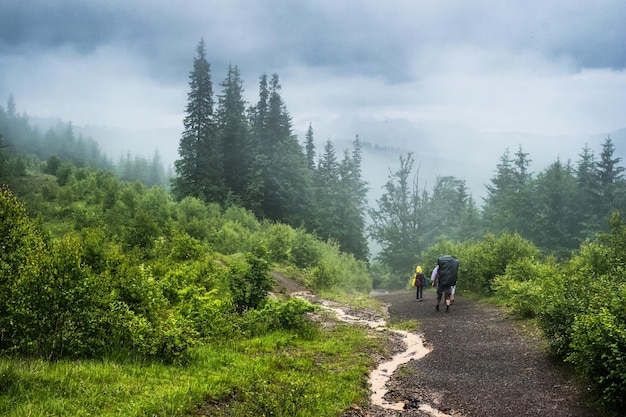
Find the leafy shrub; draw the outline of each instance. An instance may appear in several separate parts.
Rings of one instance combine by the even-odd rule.
[[[558,266],[554,261],[544,263],[531,259],[522,259],[508,266],[504,275],[497,276],[492,283],[492,288],[496,296],[506,302],[506,303],[516,315],[526,318],[533,318],[541,315],[545,301],[546,284],[551,280],[559,279],[560,277]]]
[[[226,222],[231,221],[240,224],[242,227],[251,232],[257,232],[261,227],[259,222],[253,213],[249,211],[242,207],[234,206],[229,206],[224,212],[222,216],[222,220]]]
[[[110,250],[110,238],[107,231],[104,227],[96,227],[94,228],[87,228],[82,230],[83,259],[86,265],[88,265],[94,273],[99,274],[106,270],[107,264],[108,251]]]
[[[209,242],[223,254],[234,254],[240,252],[246,252],[250,250],[249,242],[251,241],[251,234],[250,230],[245,228],[242,224],[230,220],[225,222],[217,232],[209,238]]]
[[[292,239],[291,246],[289,253],[289,261],[293,263],[296,266],[303,269],[312,267],[320,261],[322,255],[320,247],[322,244],[312,235],[300,228],[295,231],[294,239]]]
[[[311,269],[310,273],[311,279],[311,286],[315,289],[322,290],[326,290],[332,288],[337,282],[337,270],[328,262],[323,260],[317,265]]]
[[[191,358],[191,347],[197,344],[197,333],[183,320],[177,319],[172,312],[163,310],[158,320],[152,320],[132,310],[125,302],[115,301],[110,304],[108,313],[104,315],[104,322],[108,325],[109,331],[106,338],[108,342],[107,349],[109,353],[117,353],[121,352],[136,353],[144,357],[159,359],[167,363],[185,363]]]
[[[192,237],[201,241],[208,239],[211,230],[209,222],[209,211],[206,205],[198,199],[193,197],[186,197],[175,206],[174,211],[174,216],[177,221],[178,229],[184,231]]]
[[[24,304],[22,297],[24,291],[22,287],[24,282],[32,282],[42,275],[42,266],[39,262],[48,256],[48,250],[41,235],[27,215],[24,205],[4,186],[0,186],[0,322],[0,330],[2,334],[0,338],[0,348],[9,349],[21,343],[25,334],[31,334],[33,330],[29,329],[29,320],[22,317],[28,314],[28,308]]]
[[[219,297],[216,289],[208,291],[195,285],[191,285],[179,290],[178,294],[179,300],[178,309],[181,315],[184,316],[189,323],[201,338],[212,341],[221,340],[230,340],[242,336],[242,320],[235,312],[234,307],[230,300]]]
[[[141,250],[145,253],[152,249],[154,242],[158,236],[160,231],[155,219],[148,213],[140,210],[134,218],[128,228],[125,229],[123,237],[123,241],[127,250],[135,248]]]
[[[476,242],[470,241],[457,244],[453,244],[446,240],[442,240],[422,254],[421,258],[425,261],[427,265],[431,264],[435,267],[437,258],[442,255],[449,254],[455,256],[459,259],[459,276],[458,289],[468,290],[483,294],[489,295],[493,293],[492,283],[497,276],[505,274],[507,266],[525,259],[535,259],[539,257],[540,252],[534,245],[517,234],[504,233],[498,237],[491,234],[486,235],[483,240]]]
[[[158,277],[159,285],[164,295],[172,306],[179,303],[181,299],[180,293],[187,290],[191,286],[196,287],[201,290],[207,292],[214,289],[219,290],[221,279],[219,275],[218,267],[210,256],[202,260],[183,262],[172,262],[165,259],[154,264],[152,269]]]
[[[278,223],[271,223],[267,221],[263,223],[263,230],[258,238],[260,238],[262,243],[268,248],[268,260],[271,262],[283,262],[287,261],[293,238],[294,233],[292,227]]]
[[[199,260],[206,250],[200,241],[188,235],[188,234],[179,232],[174,234],[171,240],[171,246],[169,256],[171,260],[176,261]]]
[[[577,315],[584,314],[587,309],[598,307],[605,303],[611,280],[602,277],[608,277],[595,271],[589,262],[599,266],[601,270],[606,270],[604,266],[605,260],[600,261],[600,257],[611,259],[610,250],[596,242],[583,245],[575,256],[565,265],[560,266],[554,270],[552,276],[545,277],[540,283],[542,295],[537,316],[538,322],[548,339],[551,352],[562,358],[569,356],[572,341],[574,320]]]
[[[277,330],[291,330],[301,332],[310,329],[311,323],[304,314],[314,311],[314,306],[306,301],[296,298],[291,298],[286,301],[268,299],[261,310],[250,310],[246,312],[245,317],[248,328],[252,329],[252,335],[258,335]]]
[[[336,265],[337,277],[335,285],[343,290],[352,293],[358,292],[368,294],[372,289],[373,285],[371,276],[367,265],[364,261],[358,260],[351,254],[341,253],[336,260]]]
[[[138,208],[139,212],[148,214],[160,229],[158,233],[162,233],[164,229],[168,227],[171,221],[174,212],[173,205],[174,204],[171,196],[162,186],[158,185],[152,187],[142,194],[138,204]]]
[[[70,181],[75,171],[75,166],[70,162],[63,162],[56,171],[57,181],[58,185],[63,186],[67,185]]]
[[[626,323],[624,315],[623,298],[626,294],[626,287],[622,286],[619,292],[609,299],[609,307],[600,307],[595,310],[576,316],[573,325],[571,348],[572,352],[567,358],[586,379],[600,396],[606,404],[622,410],[626,402],[626,361],[624,361],[624,352],[626,352]],[[614,313],[616,309],[621,311],[620,317]]]
[[[267,255],[267,249],[262,246],[258,246],[253,253],[246,254],[246,265],[236,264],[231,267],[229,274],[228,281],[229,286],[236,311],[240,313],[246,310],[258,308],[266,298],[269,291],[272,287],[273,279],[269,273],[269,265],[266,259]]]

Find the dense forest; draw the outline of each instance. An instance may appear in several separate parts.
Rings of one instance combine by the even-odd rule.
[[[290,114],[280,94],[279,75],[259,76],[259,101],[250,107],[244,101],[239,69],[231,65],[216,97],[204,43],[198,43],[189,78],[189,94],[174,172],[166,175],[157,151],[151,160],[126,154],[115,165],[90,138],[76,137],[70,124],[41,133],[17,109],[12,96],[0,113],[0,201],[2,254],[0,258],[0,352],[51,359],[92,358],[126,355],[180,365],[192,363],[201,347],[285,331],[312,338],[303,314],[312,308],[298,300],[277,301],[269,297],[272,269],[280,267],[315,290],[367,293],[374,287],[404,289],[416,264],[433,265],[440,254],[450,252],[461,259],[459,290],[498,299],[519,316],[536,320],[546,336],[551,354],[572,364],[606,406],[624,405],[626,373],[621,355],[626,351],[625,277],[624,269],[626,182],[610,136],[596,153],[586,145],[575,162],[556,160],[537,175],[528,171],[531,158],[521,147],[514,154],[504,149],[480,207],[468,191],[463,179],[441,175],[431,189],[420,189],[413,154],[399,155],[399,169],[390,174],[381,197],[367,207],[367,183],[363,180],[360,139],[356,134],[352,149],[338,156],[330,139],[321,150],[316,149],[312,125],[301,144],[293,131]],[[370,260],[368,238],[383,248]]]
[[[596,152],[588,146],[580,150],[578,161],[555,161],[539,173],[528,172],[532,157],[520,147],[514,154],[505,149],[491,179],[484,202],[477,202],[467,189],[464,179],[447,176],[438,176],[432,189],[420,189],[413,154],[399,155],[400,168],[390,175],[380,198],[367,205],[368,186],[362,171],[361,142],[356,134],[352,151],[339,155],[329,139],[321,151],[315,147],[314,128],[310,125],[302,144],[294,134],[290,115],[280,93],[278,74],[259,76],[259,101],[249,107],[243,98],[243,83],[237,66],[230,66],[216,98],[204,43],[200,41],[189,78],[190,88],[183,133],[179,143],[179,159],[175,162],[174,173],[166,174],[157,149],[151,159],[125,154],[115,163],[101,152],[93,139],[74,136],[71,124],[51,129],[42,135],[29,124],[28,115],[18,115],[13,97],[9,97],[6,110],[0,107],[0,127],[3,137],[5,157],[17,155],[3,162],[4,168],[18,175],[24,174],[30,159],[48,160],[51,173],[61,161],[70,161],[77,167],[87,166],[109,170],[125,181],[140,181],[147,187],[162,185],[179,201],[188,196],[226,207],[234,205],[251,210],[257,217],[300,227],[324,240],[332,239],[346,252],[371,263],[379,263],[395,277],[403,276],[394,283],[381,278],[385,285],[402,286],[405,274],[416,261],[415,256],[442,237],[455,241],[480,238],[486,233],[518,233],[539,247],[543,253],[563,258],[596,233],[607,231],[607,220],[612,210],[626,207],[626,184],[623,167],[609,136]],[[368,240],[382,248],[374,259],[370,259]]]

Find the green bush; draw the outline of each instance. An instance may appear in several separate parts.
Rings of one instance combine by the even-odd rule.
[[[486,235],[484,239],[478,242],[470,241],[455,244],[443,239],[423,253],[421,258],[428,269],[435,266],[438,257],[447,254],[455,256],[459,259],[459,279],[457,289],[462,290],[469,290],[480,294],[491,295],[493,291],[492,283],[496,277],[505,274],[507,266],[525,259],[537,259],[541,253],[534,245],[517,234],[504,233],[498,237],[491,234]]]
[[[180,313],[184,317],[197,333],[202,338],[209,342],[225,340],[232,340],[242,336],[243,332],[242,327],[242,321],[239,315],[235,314],[235,309],[231,301],[218,296],[217,290],[212,290],[208,291],[193,284],[179,290],[178,295],[179,300],[178,309]]]
[[[291,247],[289,253],[289,261],[299,268],[305,269],[306,268],[311,268],[319,262],[322,256],[320,246],[323,244],[312,235],[300,228],[300,229],[295,230],[295,234],[291,244]]]
[[[283,330],[290,330],[302,333],[306,330],[311,330],[311,323],[306,317],[306,313],[314,311],[313,305],[303,300],[296,298],[291,298],[286,301],[269,299],[260,310],[250,310],[246,312],[245,318],[246,327],[252,330],[250,335],[261,335],[272,331]]]
[[[167,258],[153,264],[152,270],[159,281],[159,285],[164,295],[172,306],[180,303],[180,292],[185,290],[190,286],[196,287],[206,292],[213,290],[220,290],[221,282],[219,267],[210,256],[197,261],[177,262],[171,262]],[[224,296],[220,292],[219,296]]]
[[[241,224],[230,220],[225,222],[217,232],[209,238],[209,242],[223,254],[234,254],[240,252],[244,253],[251,250],[250,244],[251,240],[251,231]]]
[[[492,283],[492,288],[495,294],[499,299],[504,300],[508,307],[517,315],[524,318],[534,318],[542,314],[545,298],[550,294],[545,294],[547,285],[551,280],[560,279],[560,275],[559,267],[553,260],[543,263],[533,259],[522,259],[508,266],[504,275],[497,276]]]
[[[173,214],[177,223],[178,229],[184,231],[192,237],[201,241],[207,240],[211,231],[209,220],[209,211],[207,206],[199,199],[192,197],[186,197],[176,205],[175,205]]]
[[[542,295],[539,305],[538,322],[548,339],[551,351],[562,359],[570,354],[573,334],[573,326],[576,316],[583,314],[589,309],[597,308],[603,305],[609,292],[610,282],[609,275],[598,273],[595,268],[606,271],[609,266],[604,266],[612,257],[608,248],[596,242],[583,245],[575,256],[565,265],[561,265],[554,270],[552,276],[547,276],[540,282]]]
[[[271,223],[267,221],[263,223],[263,228],[258,237],[268,250],[268,260],[271,262],[286,262],[288,259],[294,235],[294,231],[290,226],[277,223]]]
[[[327,290],[331,288],[336,284],[338,280],[337,275],[337,271],[328,261],[322,260],[315,267],[311,269],[310,273],[311,279],[311,285],[314,289],[321,290]]]
[[[148,213],[140,210],[131,222],[129,226],[125,229],[122,237],[126,250],[137,249],[145,253],[149,252],[153,247],[155,241],[159,235],[160,230],[154,218]]]
[[[199,260],[208,249],[198,240],[185,233],[178,232],[173,235],[171,239],[171,246],[169,256],[171,260],[176,262],[192,260]]]
[[[62,186],[66,186],[70,181],[76,170],[75,166],[70,162],[62,162],[56,171],[57,181],[58,185]]]
[[[25,335],[30,339],[36,331],[30,328],[30,317],[28,306],[24,304],[23,295],[29,295],[23,284],[35,281],[41,276],[44,269],[41,261],[48,257],[48,251],[41,234],[27,215],[24,205],[4,186],[0,186],[0,249],[0,332],[0,349],[12,349],[23,343],[28,344]]]
[[[267,249],[262,246],[258,246],[253,253],[246,254],[246,264],[244,265],[237,263],[230,268],[228,279],[229,287],[235,308],[237,312],[241,313],[249,309],[255,309],[259,307],[266,298],[273,285],[273,279],[269,273],[269,265],[267,261]]]
[[[567,358],[586,379],[591,382],[591,386],[601,397],[606,404],[622,410],[626,403],[626,362],[623,357],[626,350],[626,323],[623,304],[623,298],[626,294],[626,286],[622,285],[621,290],[608,300],[609,306],[596,309],[575,317],[573,325],[571,348],[572,352]],[[614,310],[621,310],[619,317]]]

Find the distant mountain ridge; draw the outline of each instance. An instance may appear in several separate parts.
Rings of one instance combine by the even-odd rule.
[[[354,132],[347,132],[348,127],[337,124],[332,127],[340,133],[334,137],[342,138],[333,141],[337,149],[351,148],[354,137],[358,134],[361,142],[369,146],[363,146],[363,168],[364,178],[370,185],[370,205],[381,193],[381,188],[387,182],[390,172],[395,172],[399,165],[399,156],[412,151],[415,161],[415,170],[419,169],[419,183],[421,188],[431,189],[438,176],[452,176],[464,180],[479,206],[486,195],[486,185],[490,184],[502,156],[508,148],[512,159],[521,147],[531,160],[530,170],[535,176],[558,159],[575,164],[586,144],[599,157],[605,139],[610,136],[615,147],[615,156],[622,158],[622,166],[626,165],[626,127],[605,133],[569,135],[542,135],[524,132],[477,132],[461,126],[433,122],[411,123],[405,120],[386,120],[362,119],[350,125],[359,128]]]

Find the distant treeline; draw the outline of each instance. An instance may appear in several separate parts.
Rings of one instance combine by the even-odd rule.
[[[23,175],[29,164],[29,159],[46,161],[50,158],[62,161],[68,161],[77,167],[87,167],[98,168],[113,172],[121,179],[125,181],[139,181],[149,187],[155,185],[169,186],[169,178],[166,173],[162,160],[156,149],[152,158],[129,154],[121,155],[117,163],[114,163],[110,156],[103,153],[98,142],[91,138],[75,134],[72,123],[66,123],[59,122],[54,126],[49,128],[43,133],[35,127],[26,113],[18,113],[13,95],[8,98],[6,110],[0,106],[0,131],[5,170],[17,175]]]

